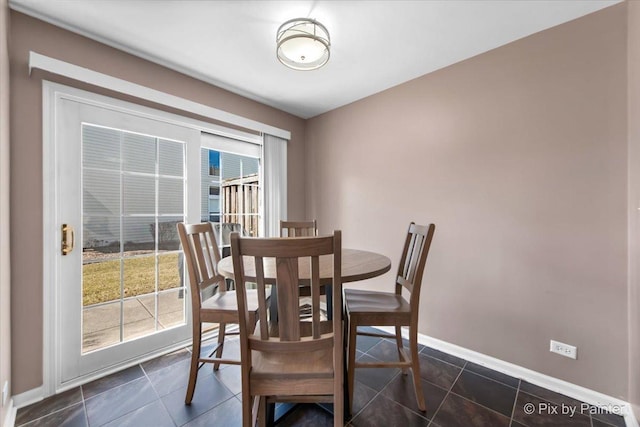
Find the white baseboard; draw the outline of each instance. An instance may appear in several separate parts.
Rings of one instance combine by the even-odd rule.
[[[598,407],[620,408],[625,420],[627,427],[640,427],[635,417],[630,403],[581,386],[576,385],[505,361],[453,344],[421,334],[417,334],[419,343],[491,369],[526,381],[544,388]],[[390,327],[379,327],[390,333],[395,333],[394,328]],[[403,335],[408,338],[407,330],[403,330]]]
[[[14,405],[14,399],[10,397],[9,402],[9,403],[7,407],[7,411],[3,426],[4,427],[14,427],[16,417],[17,409]]]
[[[38,387],[19,394],[13,396],[13,400],[15,408],[18,409],[39,401],[45,398],[43,385]]]

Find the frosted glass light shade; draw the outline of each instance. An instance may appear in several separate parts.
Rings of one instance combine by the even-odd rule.
[[[286,66],[298,70],[312,70],[317,69],[326,64],[329,59],[330,53],[330,37],[326,28],[321,24],[315,20],[304,18],[296,18],[288,21],[281,25],[277,33],[277,54],[278,60]]]

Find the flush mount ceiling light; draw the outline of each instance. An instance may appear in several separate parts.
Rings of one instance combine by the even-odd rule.
[[[287,67],[297,70],[312,70],[320,68],[328,62],[330,54],[330,37],[326,27],[315,20],[304,18],[297,18],[288,21],[281,25],[277,33],[277,56],[279,61]]]

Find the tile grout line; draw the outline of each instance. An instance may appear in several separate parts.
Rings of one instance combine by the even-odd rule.
[[[469,361],[465,361],[464,365],[461,367],[459,372],[455,379],[452,383],[444,397],[440,403],[440,404],[434,413],[429,423],[430,426],[433,422],[435,425],[434,421],[439,411],[442,407],[447,398],[452,392],[453,387],[460,377],[465,368]],[[431,357],[427,355],[426,355],[424,356]]]
[[[513,389],[519,389],[521,380],[520,378],[513,377],[509,375],[505,374],[502,374],[518,380],[518,386],[515,387],[499,380],[492,378],[474,371],[469,369],[468,372],[472,373],[481,377],[498,383],[505,386],[509,387]],[[492,371],[500,373],[501,372],[497,371],[491,369]],[[481,366],[483,365],[479,365],[477,366]],[[489,369],[491,368],[486,368]]]
[[[156,396],[156,401],[160,401],[160,402],[164,407],[164,402],[163,402],[153,384],[148,376],[147,372],[142,366],[142,364],[138,364],[143,372],[143,376],[129,382],[121,385],[128,384],[138,379],[145,377],[151,386]],[[151,404],[155,402],[152,401],[140,407],[134,409],[108,422],[111,423],[124,417]],[[174,425],[177,425],[171,416],[171,414],[165,406],[165,409],[169,415]],[[116,388],[115,386],[111,389]],[[119,387],[121,386],[116,386]]]
[[[446,364],[453,367],[463,370],[466,366],[468,362],[469,361],[467,361],[463,359],[465,363],[461,366],[452,363],[441,359],[437,357],[431,356],[431,355],[420,352],[419,355],[433,359]],[[475,373],[476,372],[470,371],[471,372]],[[505,384],[503,384],[507,386],[509,385]]]
[[[150,384],[153,390],[157,397],[157,399],[164,408],[175,427],[176,425],[177,427],[177,422],[175,421],[171,415],[171,413],[165,404],[155,387],[152,381],[151,381],[147,372],[143,367],[142,364],[138,364],[143,372],[144,376],[146,377]]]
[[[143,373],[143,376],[138,377],[124,383],[110,388],[96,395],[89,398],[90,399],[96,398],[96,397],[101,395],[107,392],[130,384],[141,379],[146,378],[155,394],[158,399],[159,399],[158,393],[156,391],[141,364],[136,365],[139,366]],[[148,403],[137,408],[135,408],[121,415],[114,419],[107,422],[107,424],[111,423],[124,417],[138,410],[147,406],[154,402],[148,402]],[[88,418],[88,412],[87,414],[87,420]],[[83,400],[84,403],[84,397]]]
[[[82,403],[85,417],[86,425],[89,426],[90,426],[89,420],[88,417],[88,412],[86,406],[86,401],[84,396],[84,392],[81,384],[80,388]]]
[[[349,421],[349,423],[350,423],[362,413],[366,408],[370,406],[373,401],[381,394],[385,387],[399,375],[402,373],[400,372],[399,372],[391,378],[381,389],[377,391],[363,384],[364,386],[373,390],[376,392],[372,398],[367,402],[359,412],[353,415]],[[355,391],[355,384],[357,380],[354,377],[354,393]],[[372,368],[370,369],[374,369],[376,368]],[[383,398],[386,396],[382,396]],[[349,409],[353,410],[353,408]]]
[[[479,406],[495,413],[509,418],[511,423],[517,400],[518,393],[520,385],[520,379],[518,379],[518,386],[514,387],[509,385],[493,379],[482,375],[470,370],[463,368],[458,376],[461,376],[464,371],[480,377],[504,387],[514,390],[516,390],[514,405],[512,409],[512,413],[510,417],[494,409],[473,400],[457,393],[452,391],[451,389],[450,393],[461,398],[473,403]]]
[[[515,412],[517,406],[518,396],[519,396],[521,380],[519,378],[518,382],[518,386],[516,390],[516,394],[515,396],[510,419],[509,424],[510,427],[513,425]]]

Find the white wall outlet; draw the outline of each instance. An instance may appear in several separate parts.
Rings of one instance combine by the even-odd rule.
[[[6,403],[7,397],[8,399],[9,389],[9,385],[8,381],[5,381],[5,382],[2,389],[2,406],[4,407]]]
[[[577,347],[562,343],[557,341],[551,340],[550,343],[550,352],[556,353],[569,358],[577,359]]]

